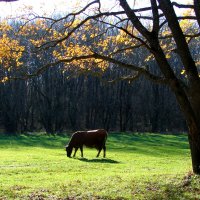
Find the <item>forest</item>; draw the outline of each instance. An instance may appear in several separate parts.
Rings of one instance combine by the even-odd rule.
[[[183,132],[187,131],[186,125],[180,112],[180,109],[173,94],[170,89],[164,85],[158,85],[141,77],[134,81],[129,77],[132,72],[128,69],[119,68],[112,64],[102,71],[96,68],[92,71],[87,69],[87,62],[84,66],[84,70],[78,71],[76,66],[72,64],[67,67],[62,63],[44,70],[40,75],[27,78],[23,78],[26,69],[26,73],[34,73],[50,59],[54,61],[55,57],[53,50],[48,48],[43,54],[39,56],[32,52],[34,45],[34,40],[42,35],[46,34],[45,27],[48,27],[48,23],[40,18],[31,23],[28,27],[22,28],[23,23],[15,20],[9,21],[2,21],[0,26],[2,31],[1,43],[8,42],[13,39],[13,46],[15,53],[11,53],[10,57],[2,55],[1,70],[2,83],[0,85],[0,123],[1,131],[10,134],[43,131],[50,133],[61,133],[67,130],[74,130],[103,128],[114,131],[118,130],[123,131],[150,132]],[[121,59],[140,64],[141,60],[147,60],[151,72],[156,74],[160,73],[154,60],[149,61],[150,57],[149,53],[143,49],[137,49],[135,52],[127,57],[127,54],[123,54]],[[170,61],[176,68],[174,69],[184,82],[184,73],[180,74],[181,68],[181,61],[173,56]],[[192,51],[194,55],[198,54],[200,49],[197,44],[200,40],[194,39],[191,44]],[[105,37],[117,37],[116,30],[110,30]],[[99,25],[99,29],[103,31],[109,27]],[[24,48],[25,45],[28,52],[21,53],[20,48]],[[110,48],[114,48],[115,42],[109,44]],[[27,67],[21,67],[22,63],[28,64],[28,70]],[[17,41],[15,39],[19,33],[21,34]],[[53,29],[53,34],[57,33],[56,29]],[[12,62],[11,66],[3,66],[11,63]],[[93,33],[87,32],[88,36]],[[86,30],[82,30],[83,34]]]

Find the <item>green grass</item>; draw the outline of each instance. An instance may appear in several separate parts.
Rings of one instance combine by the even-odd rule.
[[[97,150],[84,148],[84,158],[80,158],[80,151],[77,151],[77,158],[67,158],[64,150],[64,146],[70,137],[48,136],[43,135],[21,136],[0,136],[0,200],[21,199],[41,200],[46,199],[53,200],[72,199],[89,199],[93,200],[98,199],[169,199],[173,200],[186,199],[200,199],[200,177],[190,174],[191,168],[191,161],[188,146],[187,136],[181,135],[135,134],[114,134],[109,134],[107,145],[107,158],[95,158]]]

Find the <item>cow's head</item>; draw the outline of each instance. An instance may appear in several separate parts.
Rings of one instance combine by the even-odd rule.
[[[72,151],[73,147],[72,149],[68,144],[66,147],[66,151],[67,157],[71,157]]]

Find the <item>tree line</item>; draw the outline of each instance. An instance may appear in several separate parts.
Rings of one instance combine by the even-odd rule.
[[[77,67],[70,64],[67,68],[62,62],[56,66],[46,68],[42,73],[27,79],[19,79],[11,78],[5,81],[0,84],[0,125],[1,131],[8,134],[40,131],[44,131],[50,134],[55,133],[62,133],[63,131],[80,130],[103,128],[109,130],[148,132],[181,132],[186,131],[186,126],[174,96],[169,88],[163,85],[158,85],[149,81],[145,81],[145,77],[140,77],[134,82],[130,76],[133,70],[119,68],[111,63],[103,72],[94,66],[99,63],[93,63],[94,69],[87,71],[87,66],[79,73],[76,69]],[[35,32],[21,34],[18,38],[20,45],[26,46],[27,52],[23,53],[22,57],[20,61],[28,65],[28,69],[25,67],[19,67],[16,63],[5,67],[1,62],[1,77],[19,77],[22,73],[30,74],[39,69],[51,60],[53,62],[55,57],[51,48],[46,49],[41,55],[31,53],[33,45],[30,41],[45,33],[36,26],[42,22],[36,22],[31,25]],[[142,48],[131,54],[123,54],[122,58],[138,64],[143,60],[147,59],[149,54]],[[10,22],[12,28],[5,28],[10,39],[15,39],[17,30],[21,27],[21,22]],[[148,65],[152,74],[160,74],[155,62],[151,61]],[[176,66],[177,75],[180,71],[179,67],[181,65],[178,59],[173,58],[171,62]],[[109,36],[116,36],[116,31],[113,30],[108,33]],[[115,45],[110,42],[109,47]],[[100,29],[106,29],[101,25]]]
[[[145,132],[181,132],[186,130],[186,127],[175,99],[169,88],[148,82],[141,78],[134,82],[130,82],[126,80],[120,80],[120,78],[128,73],[128,70],[116,69],[109,68],[101,77],[88,74],[83,74],[76,77],[69,78],[69,71],[62,72],[62,66],[55,68],[50,68],[38,77],[26,80],[13,80],[0,84],[0,120],[1,130],[9,134],[16,133],[23,133],[37,131],[45,131],[48,133],[61,133],[67,130],[81,130],[101,128],[108,130],[132,131]],[[114,80],[118,77],[119,80]]]

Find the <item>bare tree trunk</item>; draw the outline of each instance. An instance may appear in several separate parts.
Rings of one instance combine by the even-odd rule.
[[[194,173],[199,174],[200,174],[200,132],[199,125],[194,122],[190,122],[188,125],[189,128],[189,132],[188,137],[190,146],[192,162],[193,170]]]
[[[171,87],[176,96],[177,100],[182,111],[186,120],[188,128],[188,137],[191,153],[192,162],[193,172],[197,174],[200,174],[200,118],[196,117],[200,114],[196,114],[196,113],[200,113],[199,107],[198,103],[194,105],[197,105],[198,105],[198,108],[196,110],[195,107],[196,106],[192,105],[183,89],[181,87],[179,83],[175,81],[171,81],[174,83],[171,83]],[[200,99],[197,99],[192,101],[192,102],[196,102],[196,101],[200,102]]]
[[[189,132],[188,137],[191,151],[191,155],[192,159],[193,169],[194,173],[199,174],[200,174],[200,98],[197,96],[199,95],[193,95],[190,101],[193,112],[194,113],[188,113],[188,116],[186,116],[187,126],[188,124]]]

